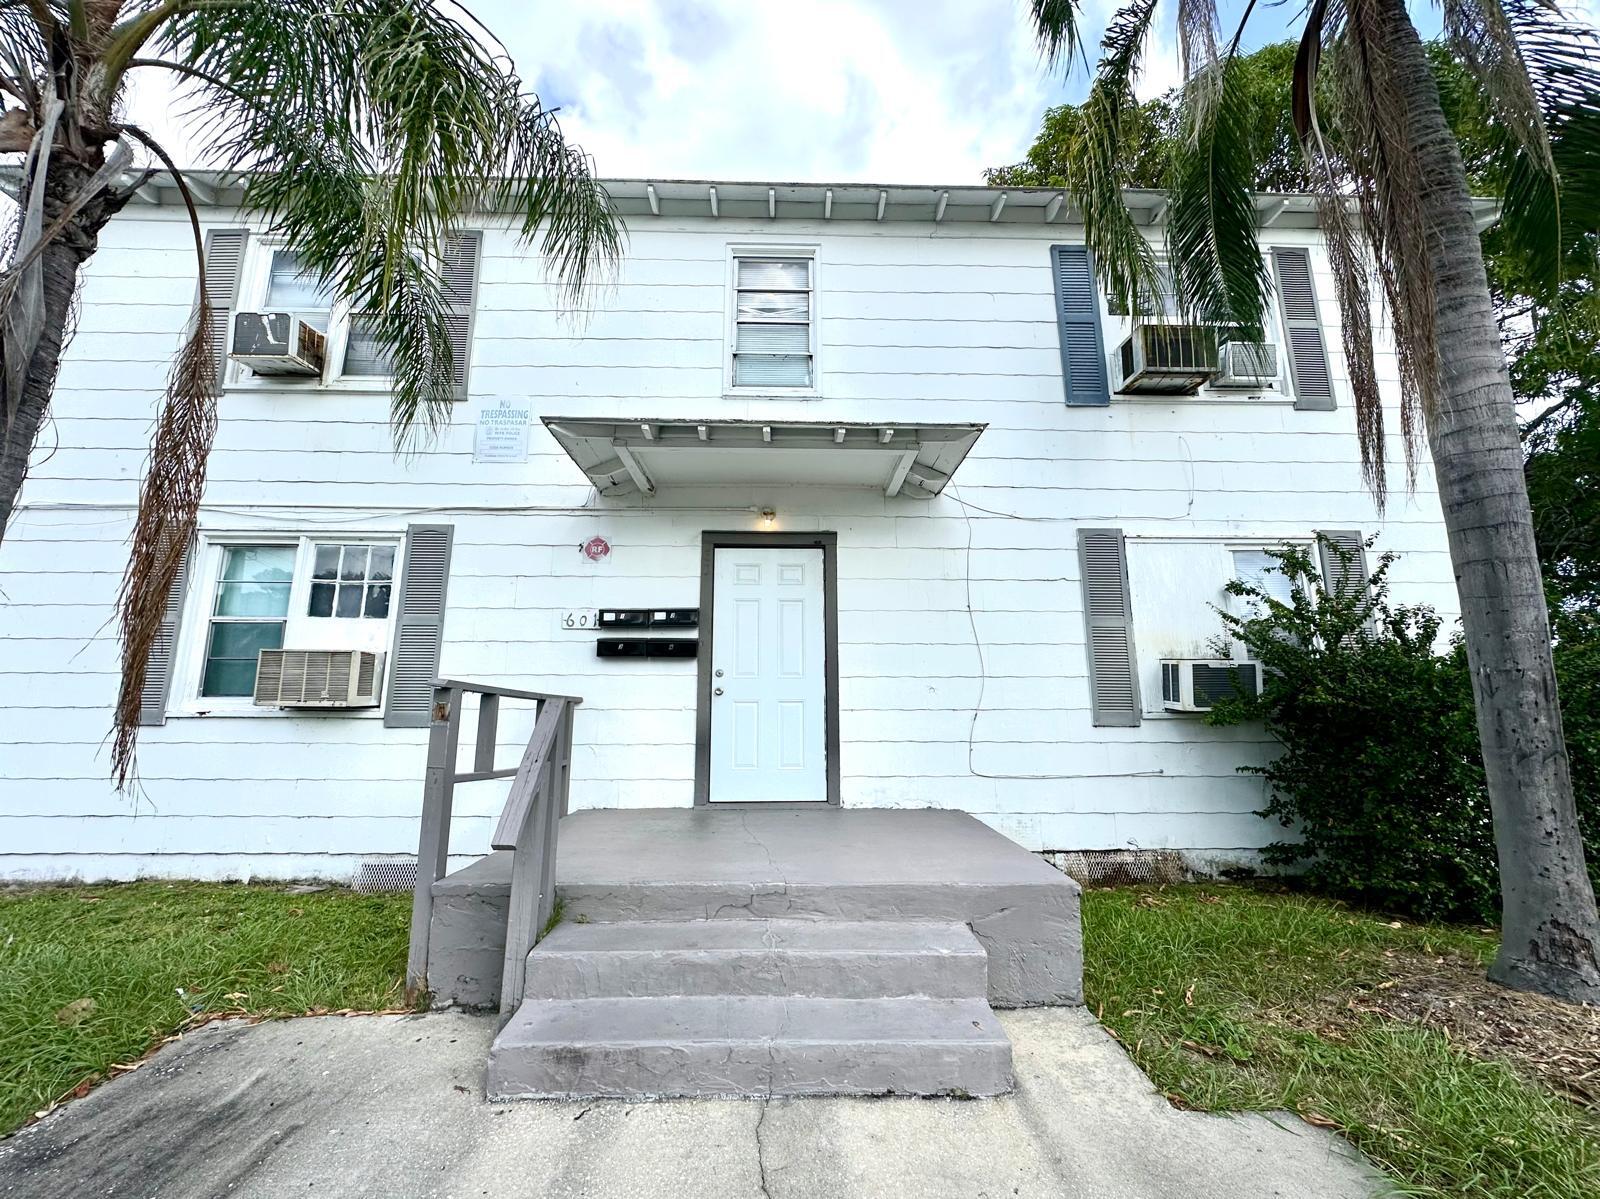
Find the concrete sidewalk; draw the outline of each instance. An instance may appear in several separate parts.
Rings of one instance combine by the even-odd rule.
[[[0,1196],[242,1197],[381,1196],[391,1199],[440,1196],[641,1197],[660,1199],[1006,1196],[1058,1199],[1249,1199],[1272,1196],[1341,1199],[1385,1194],[1386,1183],[1340,1140],[1289,1115],[1210,1116],[1173,1110],[1084,1009],[1054,1008],[1000,1013],[1015,1048],[1017,1093],[997,1100],[843,1099],[487,1104],[482,1079],[493,1019],[446,1013],[409,1017],[328,1018],[211,1026],[164,1050],[143,1067],[0,1144]]]

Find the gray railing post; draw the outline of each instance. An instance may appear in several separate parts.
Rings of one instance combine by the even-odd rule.
[[[493,772],[496,749],[500,696],[490,693],[480,693],[474,763],[474,771],[481,773]]]
[[[573,737],[573,727],[576,705],[568,702],[564,708],[562,723],[560,727],[557,757],[558,774],[556,794],[557,802],[557,818],[564,818],[569,812],[571,769],[574,742]]]
[[[414,994],[427,986],[433,884],[447,872],[452,803],[463,694],[459,687],[441,686],[435,689],[429,737],[406,982],[408,993]]]
[[[544,914],[544,897],[546,890],[553,891],[552,871],[547,871],[547,862],[554,862],[554,830],[546,814],[552,807],[551,786],[552,764],[547,758],[534,780],[531,798],[523,811],[513,849],[506,943],[500,990],[500,1010],[502,1017],[509,1017],[520,1004],[525,981],[526,960],[548,916]]]

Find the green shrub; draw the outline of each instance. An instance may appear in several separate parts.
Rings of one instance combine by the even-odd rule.
[[[1228,587],[1254,614],[1221,613],[1226,629],[1264,666],[1261,697],[1225,701],[1209,717],[1217,725],[1260,719],[1283,748],[1272,765],[1241,768],[1266,776],[1272,799],[1261,814],[1297,830],[1300,840],[1275,843],[1265,854],[1272,865],[1305,867],[1305,881],[1318,890],[1425,919],[1496,920],[1500,906],[1493,836],[1464,654],[1435,652],[1441,622],[1431,609],[1390,604],[1387,578],[1392,555],[1380,557],[1367,592],[1341,596],[1324,589],[1308,548],[1286,546],[1272,554],[1293,585],[1289,603],[1278,602],[1256,585],[1235,581]]]

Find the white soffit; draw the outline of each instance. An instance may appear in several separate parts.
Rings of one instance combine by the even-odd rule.
[[[730,420],[676,421],[606,421],[548,416],[542,419],[556,440],[603,495],[653,494],[665,487],[769,484],[875,488],[887,495],[930,499],[941,491],[986,426],[979,424],[929,424],[907,425],[853,422]]]

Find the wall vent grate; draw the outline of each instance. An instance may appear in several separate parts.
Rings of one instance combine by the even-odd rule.
[[[415,860],[377,861],[362,861],[358,866],[352,886],[356,892],[408,891],[415,888],[417,877],[417,864]]]
[[[1042,851],[1041,856],[1077,882],[1086,886],[1103,886],[1129,884],[1171,884],[1189,881],[1192,875],[1179,852],[1168,850],[1093,850],[1089,851]]]

